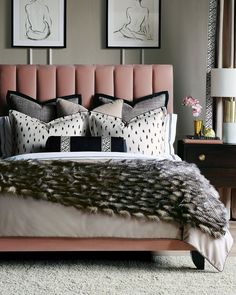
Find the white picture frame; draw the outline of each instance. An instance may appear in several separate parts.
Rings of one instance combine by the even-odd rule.
[[[161,0],[107,0],[107,47],[120,48],[160,48],[161,21]]]
[[[35,47],[64,48],[66,47],[66,0],[12,0],[12,47],[27,47],[31,48]]]

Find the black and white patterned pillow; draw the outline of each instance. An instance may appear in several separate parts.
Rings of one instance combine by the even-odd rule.
[[[101,137],[81,136],[51,136],[47,139],[46,146],[46,152],[63,152],[86,151],[91,151],[112,152],[126,152],[126,146],[124,138],[119,137]]]
[[[82,112],[74,114],[51,121],[48,123],[43,122],[19,112],[11,110],[9,112],[9,116],[13,132],[13,144],[14,148],[13,153],[14,155],[19,154],[32,153],[45,151],[44,150],[47,140],[49,136],[83,136],[86,134],[88,127],[88,112]]]
[[[148,155],[159,155],[164,153],[165,149],[165,126],[166,108],[158,108],[158,109],[147,112],[133,118],[130,121],[126,122],[119,118],[104,114],[92,111],[89,118],[89,123],[90,131],[92,136],[113,136],[122,137],[126,140],[127,152],[136,153],[140,153]]]
[[[49,122],[57,118],[56,113],[56,103],[58,98],[56,98],[48,100],[41,102],[31,97],[16,91],[11,91],[9,90],[7,94],[7,101],[8,109],[10,110],[14,110],[20,112],[37,119],[44,122]],[[71,95],[65,96],[59,98],[64,98],[62,99],[78,104],[82,103],[81,102],[81,95],[79,94],[75,94]]]
[[[9,117],[7,116],[3,117],[0,117],[0,158],[6,158],[12,155],[12,132],[10,124]]]

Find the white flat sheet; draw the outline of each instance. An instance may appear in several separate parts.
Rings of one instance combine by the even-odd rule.
[[[93,160],[124,159],[153,159],[162,160],[167,159],[175,161],[181,161],[181,159],[178,155],[174,154],[165,154],[158,156],[149,156],[141,154],[128,153],[114,152],[54,152],[50,153],[37,153],[25,154],[14,156],[7,158],[7,160],[20,160],[37,159],[41,160],[48,159],[59,159],[72,160],[76,159],[83,160],[81,159],[88,160]]]

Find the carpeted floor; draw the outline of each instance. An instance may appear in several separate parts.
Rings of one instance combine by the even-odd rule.
[[[224,270],[222,273],[216,272],[207,262],[205,271],[196,271],[190,257],[186,256],[153,256],[150,254],[139,253],[133,254],[108,253],[70,254],[69,258],[63,254],[61,259],[60,253],[41,258],[43,254],[26,255],[18,254],[14,256],[12,254],[7,257],[1,254],[0,259],[0,294],[3,295],[29,295],[49,295],[54,294],[58,295],[81,294],[94,294],[98,295],[103,294],[120,294],[128,295],[145,294],[192,295],[196,294],[207,295],[236,295],[236,257],[229,257]]]

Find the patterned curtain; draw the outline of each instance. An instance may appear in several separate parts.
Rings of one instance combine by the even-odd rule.
[[[205,123],[206,127],[211,128],[213,127],[213,100],[211,96],[211,69],[216,67],[216,62],[215,64],[216,56],[216,36],[217,22],[218,0],[209,0],[209,11],[208,30],[208,34],[207,55],[207,64],[206,85],[206,108]]]
[[[221,68],[235,68],[236,64],[236,55],[235,36],[236,32],[235,25],[235,0],[218,0],[218,8],[216,28],[217,32],[216,51],[216,67]],[[224,202],[228,208],[231,208],[231,217],[236,219],[236,189],[222,189],[221,194],[224,199]],[[218,136],[222,137],[223,108],[223,103],[222,98],[216,98],[215,101],[215,129]]]

